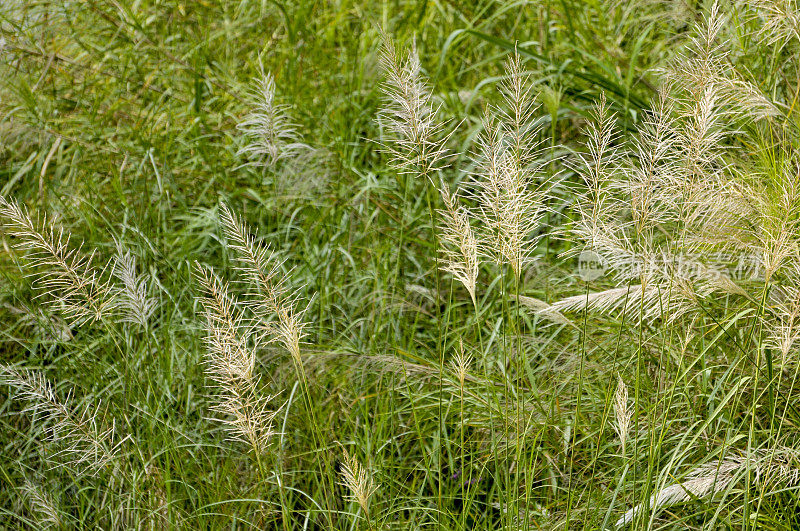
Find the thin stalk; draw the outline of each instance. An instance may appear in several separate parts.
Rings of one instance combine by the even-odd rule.
[[[462,377],[459,382],[460,398],[459,412],[460,414],[460,442],[461,464],[462,474],[460,475],[461,483],[461,489],[462,509],[466,503],[466,488],[464,479],[466,478],[466,474],[463,473],[465,466],[465,436],[464,413],[464,380]],[[466,530],[466,511],[462,510],[461,515],[461,528]]]
[[[333,504],[330,498],[335,490],[334,474],[331,468],[327,452],[324,448],[324,440],[318,424],[314,410],[304,368],[300,360],[294,360],[295,368],[297,376],[301,383],[301,389],[303,393],[308,421],[312,427],[312,435],[314,443],[318,450],[323,452],[321,474],[330,482],[329,489],[325,491],[325,502],[327,510],[325,514],[330,529],[334,529],[331,513],[333,509]]]
[[[639,415],[640,417],[639,399],[641,383],[642,350],[644,346],[644,319],[645,283],[643,278],[641,282],[641,291],[642,289],[638,328],[639,328],[638,342],[636,356],[636,371],[634,401],[634,434],[639,434]],[[639,458],[639,450],[638,437],[634,437],[634,441],[633,464],[637,463]],[[648,482],[645,482],[645,491],[642,495],[643,502],[646,501],[649,493]],[[634,499],[636,486],[637,469],[634,465]],[[644,511],[641,511],[642,519],[644,518]]]
[[[586,344],[586,335],[588,319],[588,299],[590,291],[589,284],[590,283],[586,282],[586,303],[584,306],[584,311],[583,328],[581,336],[580,364],[579,369],[579,382],[576,402],[575,417],[571,435],[570,448],[570,455],[568,479],[568,497],[566,515],[566,527],[569,527],[572,505],[573,490],[571,485],[574,465],[575,442],[577,437],[576,433],[577,431],[581,405],[583,378]]]
[[[444,432],[443,405],[443,384],[444,362],[444,350],[442,346],[442,328],[440,302],[439,298],[440,294],[440,270],[437,263],[435,269],[435,294],[434,301],[437,332],[436,348],[439,359],[439,400],[438,409],[440,438]],[[431,198],[432,190],[435,187],[426,186],[426,198],[430,219],[433,238],[434,250],[434,256],[438,263],[439,255],[439,251],[438,234],[436,228],[436,221],[435,212]],[[438,493],[437,508],[442,515],[442,483],[441,479],[437,481],[438,487]],[[439,473],[441,476],[441,459],[439,459]],[[438,526],[441,528],[441,519]]]
[[[745,346],[749,345],[757,327],[761,321],[761,316],[765,307],[769,290],[769,278],[765,278],[765,282],[760,302],[755,315],[754,319],[744,343]],[[752,408],[748,433],[747,450],[751,453],[755,432],[755,420],[757,408],[758,394],[758,385],[753,385]],[[774,398],[772,392],[772,379],[771,375],[772,369],[771,353],[768,353],[769,349],[764,349],[768,367],[767,383],[767,387],[770,410],[770,419],[774,414]],[[751,474],[747,473],[745,479],[744,521],[749,522],[751,517],[749,507],[750,499]],[[756,378],[756,382],[762,374],[760,355],[757,355],[755,360]],[[762,335],[759,329],[759,337],[758,348],[760,351],[761,345],[761,337]],[[756,519],[752,523],[755,526]]]
[[[507,332],[509,310],[508,305],[508,292],[507,288],[510,265],[504,264],[502,267],[502,308],[503,324],[502,331],[503,353],[503,364],[502,371],[504,391],[504,400],[503,407],[508,408],[510,398],[509,373],[508,375],[510,362]],[[511,484],[511,475],[510,464],[508,461],[508,452],[506,451],[503,467],[504,475],[504,483],[503,487],[508,491]],[[505,409],[503,412],[503,436],[507,448],[509,430],[508,413]],[[512,525],[510,518],[510,501],[505,501],[505,514],[507,521],[507,525]],[[510,495],[507,493],[507,500]]]

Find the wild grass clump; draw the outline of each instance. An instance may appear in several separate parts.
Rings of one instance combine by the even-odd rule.
[[[800,132],[795,114],[800,40],[794,2],[599,2],[455,4],[293,3],[76,5],[46,0],[0,7],[0,364],[3,458],[0,510],[12,528],[481,529],[796,529],[798,479],[797,345],[800,340]]]

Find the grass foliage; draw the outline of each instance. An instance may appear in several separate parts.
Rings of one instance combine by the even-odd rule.
[[[798,384],[800,332],[800,121],[794,111],[800,94],[800,9],[795,0],[350,1],[135,1],[4,0],[0,8],[0,455],[0,520],[5,528],[202,529],[798,529],[800,473]]]

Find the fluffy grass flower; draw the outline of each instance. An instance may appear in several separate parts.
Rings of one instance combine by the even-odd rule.
[[[249,444],[258,458],[268,450],[274,433],[272,422],[276,412],[270,409],[269,404],[274,397],[260,394],[259,384],[260,379],[255,373],[255,349],[258,345],[259,337],[253,330],[253,325],[245,317],[236,299],[228,293],[227,287],[211,271],[198,265],[196,277],[204,293],[200,300],[205,314],[206,374],[217,390],[214,400],[213,410],[220,414],[219,420],[226,425],[230,438]]]
[[[434,105],[430,89],[422,75],[420,61],[415,48],[411,49],[405,57],[397,49],[391,38],[384,33],[382,37],[383,43],[380,56],[380,64],[386,80],[382,86],[384,97],[383,105],[379,115],[380,121],[387,129],[391,135],[391,141],[383,146],[390,156],[393,166],[403,173],[429,178],[436,170],[440,169],[447,153],[442,136],[442,125],[437,118],[438,107]]]
[[[340,484],[347,488],[349,492],[348,498],[357,502],[368,519],[370,518],[370,499],[377,489],[377,487],[368,471],[361,465],[355,457],[350,455],[346,450],[343,450],[343,460],[340,468],[341,480]]]
[[[250,230],[230,209],[227,205],[223,204],[219,213],[228,247],[233,250],[238,264],[237,269],[243,276],[250,291],[246,305],[259,317],[268,332],[275,335],[297,363],[301,363],[300,345],[306,334],[302,310],[298,310],[296,298],[286,291],[283,286],[283,278],[278,275],[282,264],[271,251],[268,246],[261,246]],[[273,324],[269,320],[272,315],[277,316],[277,324]]]
[[[629,407],[628,398],[628,389],[620,375],[618,375],[618,384],[614,395],[613,406],[615,417],[614,428],[619,438],[623,457],[625,454],[626,444],[629,434],[633,413],[633,409]]]
[[[444,256],[444,263],[443,270],[452,274],[467,290],[474,305],[477,304],[476,297],[476,286],[480,263],[478,243],[470,222],[470,214],[463,206],[459,205],[457,196],[448,192],[446,184],[442,182],[440,186],[445,209],[439,211],[443,221],[441,232],[442,247],[441,251]]]
[[[30,263],[29,276],[33,277],[35,286],[51,297],[54,309],[59,310],[67,320],[76,325],[99,320],[110,313],[113,306],[112,290],[100,271],[93,266],[94,252],[84,256],[81,245],[76,248],[70,247],[70,234],[45,216],[36,221],[19,203],[0,196],[0,218],[5,219],[5,231],[15,238],[14,248],[25,253]]]
[[[650,497],[647,505],[637,505],[625,513],[616,523],[617,528],[630,523],[647,507],[654,511],[661,508],[701,498],[707,498],[724,491],[736,480],[749,470],[754,473],[756,481],[767,485],[784,484],[790,486],[800,483],[800,455],[797,450],[791,447],[780,447],[775,449],[755,451],[749,454],[741,453],[722,459],[711,461],[692,470],[684,481],[664,487]]]
[[[150,318],[157,306],[157,300],[149,295],[146,279],[136,271],[136,258],[117,242],[117,253],[113,260],[113,274],[120,281],[122,285],[117,294],[117,309],[122,311],[121,322],[136,324],[142,327],[146,327]]]
[[[114,428],[102,428],[98,416],[99,408],[91,409],[88,405],[76,411],[69,405],[69,399],[63,401],[58,398],[52,386],[42,374],[32,371],[25,371],[9,365],[0,365],[0,383],[13,387],[20,395],[20,399],[30,402],[27,411],[32,412],[34,420],[43,423],[48,434],[48,440],[58,448],[54,455],[59,465],[81,474],[93,475],[115,464],[124,439],[115,444],[113,440]]]
[[[302,142],[302,138],[288,113],[289,106],[277,102],[274,76],[269,72],[264,72],[262,67],[260,73],[248,95],[247,102],[252,110],[237,126],[247,141],[246,145],[239,150],[238,154],[246,156],[250,161],[250,165],[273,167],[281,160],[295,158],[302,153],[311,150],[309,146]]]
[[[24,483],[20,486],[20,491],[23,497],[27,502],[31,512],[35,516],[37,526],[41,529],[58,529],[62,528],[64,524],[61,511],[56,502],[49,492],[45,491],[42,487],[26,479]]]

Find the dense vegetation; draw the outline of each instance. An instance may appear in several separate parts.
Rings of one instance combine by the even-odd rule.
[[[800,122],[794,110],[800,93],[800,10],[795,0],[354,1],[4,0],[0,6],[0,352],[0,520],[5,528],[528,529],[793,529],[800,528],[797,384],[800,335]]]

